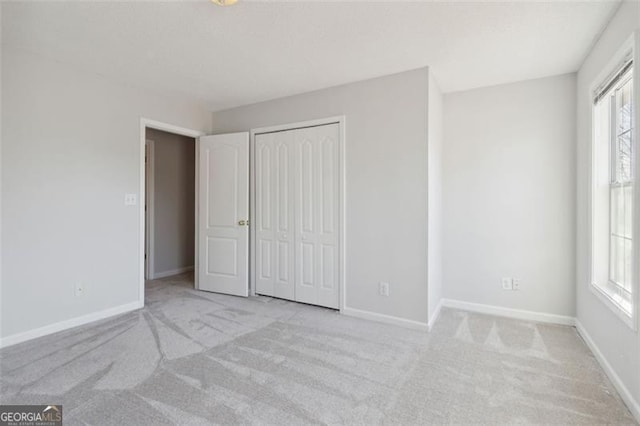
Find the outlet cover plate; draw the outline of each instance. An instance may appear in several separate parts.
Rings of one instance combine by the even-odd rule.
[[[75,286],[75,296],[82,296],[84,293],[84,286],[82,282],[77,282]]]
[[[513,290],[513,279],[508,277],[503,277],[501,281],[502,283],[502,289],[505,290]]]
[[[379,294],[382,296],[388,297],[389,295],[389,283],[387,282],[380,282],[379,285]]]
[[[519,279],[514,278],[512,282],[512,288],[514,291],[519,290],[520,290],[521,284],[521,280]]]

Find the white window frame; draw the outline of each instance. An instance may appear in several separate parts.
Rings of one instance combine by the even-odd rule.
[[[613,176],[617,174],[616,157],[615,159],[619,135],[617,133],[617,97],[611,93],[612,103],[610,106],[612,122],[610,122],[609,160],[610,174],[611,176],[609,186],[609,211],[611,212],[613,200],[613,191],[614,187],[623,188],[636,185],[634,181],[617,182]],[[612,220],[609,216],[609,251],[608,282],[603,285],[608,287],[610,292],[605,294],[617,305],[621,304],[615,301],[615,293],[627,292],[623,283],[616,282],[612,277],[612,252],[613,250],[611,242],[614,233],[611,228]],[[625,85],[630,81],[635,82],[632,72],[626,71],[612,89],[613,90]],[[630,130],[632,137],[632,156],[637,149],[637,141],[635,124],[633,119]],[[632,284],[631,295],[631,316],[633,315],[634,297],[634,290]],[[635,159],[632,158],[631,162],[632,174],[635,178],[636,170]],[[634,243],[633,232],[630,240]],[[626,311],[622,311],[625,315],[630,316]],[[632,253],[637,253],[637,250],[632,249]],[[617,235],[620,239],[626,237]],[[635,204],[631,207],[635,210]]]
[[[638,283],[640,275],[640,260],[638,256],[640,245],[640,190],[638,169],[634,172],[633,181],[633,198],[634,204],[632,214],[633,227],[632,232],[632,238],[634,242],[632,250],[632,279],[631,316],[623,308],[622,309],[606,289],[612,286],[611,282],[601,283],[596,283],[594,271],[593,220],[595,183],[594,179],[597,162],[601,160],[595,158],[596,145],[595,122],[595,105],[592,101],[604,82],[616,72],[620,70],[623,63],[631,56],[633,63],[633,90],[632,94],[634,105],[633,127],[634,147],[632,163],[640,166],[640,149],[639,126],[640,106],[638,102],[640,91],[640,64],[638,52],[635,47],[640,41],[640,31],[638,31],[620,49],[597,79],[592,84],[589,96],[592,117],[591,124],[592,129],[591,138],[591,167],[589,201],[589,211],[590,233],[589,239],[590,249],[590,274],[589,287],[592,293],[616,314],[618,318],[633,330],[637,330],[638,298]],[[610,266],[610,254],[606,260]],[[612,161],[611,154],[608,160]]]

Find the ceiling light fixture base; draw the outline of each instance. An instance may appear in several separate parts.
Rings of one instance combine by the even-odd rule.
[[[236,0],[210,0],[215,4],[221,6],[230,6],[236,3],[238,1]]]

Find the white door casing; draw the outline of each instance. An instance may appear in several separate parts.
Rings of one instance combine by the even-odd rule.
[[[155,245],[155,219],[154,212],[155,172],[154,167],[155,141],[147,139],[145,145],[145,180],[146,184],[144,205],[146,230],[145,231],[145,254],[144,258],[145,274],[145,278],[149,280],[154,279],[155,268],[154,263]]]
[[[235,133],[222,135],[204,136],[199,138],[198,233],[198,289],[202,290],[248,297],[249,207],[249,133]]]
[[[341,253],[340,212],[341,178],[340,155],[340,124],[335,123],[302,128],[257,134],[254,139],[255,213],[255,281],[256,293],[338,309],[340,305],[340,259]]]

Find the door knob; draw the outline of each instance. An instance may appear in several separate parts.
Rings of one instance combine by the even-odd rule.
[[[240,220],[238,223],[239,226],[244,226],[246,225],[246,221],[244,220]]]

